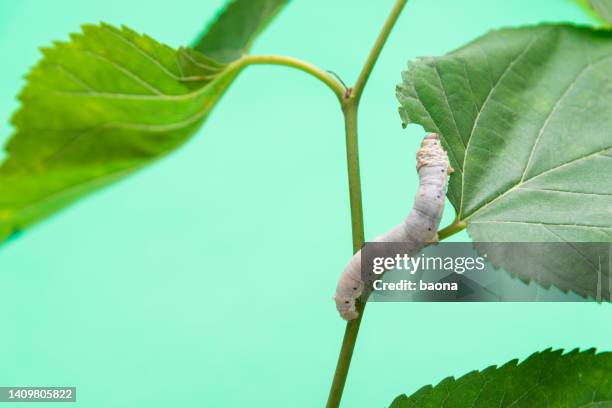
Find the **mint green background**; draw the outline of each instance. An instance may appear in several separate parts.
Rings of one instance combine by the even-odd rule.
[[[181,150],[144,171],[81,202],[0,249],[0,385],[77,385],[79,407],[323,407],[344,328],[331,300],[338,275],[350,255],[351,240],[341,115],[330,92],[303,73],[274,67],[251,67],[240,76],[197,136]],[[345,407],[384,407],[400,392],[411,393],[423,385],[550,347],[612,349],[612,315],[609,305],[583,304],[415,304],[377,303],[368,307],[345,394]],[[407,60],[417,56],[442,54],[495,27],[551,21],[589,22],[581,10],[568,0],[513,1],[457,0],[414,0],[407,5],[370,81],[361,110],[361,143],[363,187],[367,237],[377,235],[401,220],[410,208],[417,183],[413,156],[423,132],[416,126],[401,130],[393,89]],[[22,76],[40,55],[35,49],[78,29],[79,23],[103,21],[127,25],[174,46],[190,43],[222,1],[183,0],[157,1],[4,0],[0,2],[0,139],[5,140],[12,131],[6,120],[18,106],[15,96],[23,84]],[[254,52],[287,54],[310,60],[352,82],[393,1],[299,0],[290,5],[256,43]],[[449,206],[444,222],[453,219]]]

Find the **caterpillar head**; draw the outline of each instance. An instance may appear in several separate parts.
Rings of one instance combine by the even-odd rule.
[[[353,320],[357,318],[359,314],[356,310],[356,303],[355,298],[349,297],[339,296],[337,293],[333,298],[336,304],[336,307],[342,318],[346,320]]]

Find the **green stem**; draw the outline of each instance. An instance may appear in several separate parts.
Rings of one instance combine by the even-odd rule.
[[[358,106],[355,99],[351,98],[343,106],[343,110],[345,121],[346,145],[348,172],[353,246],[354,254],[361,249],[365,241],[360,176],[357,129],[357,120]],[[327,404],[327,408],[335,408],[339,407],[351,362],[354,349],[365,307],[365,303],[357,303],[358,318],[348,322],[346,328]]]
[[[408,0],[396,0],[396,1],[373,47],[369,54],[360,74],[353,88],[353,94],[356,100],[359,100],[371,73],[387,40],[392,29]]]
[[[439,242],[465,229],[467,225],[465,221],[457,219],[455,219],[453,223],[449,225],[438,231],[438,236]]]
[[[346,144],[348,175],[352,230],[353,250],[354,254],[360,250],[364,243],[364,230],[359,158],[358,151],[357,124],[357,116],[358,108],[354,99],[342,106],[345,120]],[[327,404],[327,408],[335,408],[339,407],[350,365],[365,306],[365,302],[357,305],[358,318],[347,323],[343,340]]]
[[[350,321],[347,323],[340,352],[335,373],[326,407],[329,408],[339,408],[349,369],[359,330],[365,307],[365,303],[359,303],[356,309],[359,314],[358,318]]]
[[[353,245],[353,252],[359,251],[364,243],[364,230],[357,129],[358,106],[364,89],[383,47],[407,0],[396,0],[396,1],[372,49],[352,90],[346,90],[344,86],[332,76],[313,65],[298,59],[284,56],[266,55],[245,56],[231,64],[227,69],[235,69],[239,71],[249,65],[279,65],[291,67],[307,73],[318,79],[330,88],[341,104],[345,120],[346,146]],[[347,323],[339,357],[326,408],[338,408],[341,400],[366,303],[357,303],[357,310],[359,314],[358,318]]]
[[[330,88],[334,93],[342,105],[344,99],[346,90],[342,84],[331,75],[312,64],[292,57],[273,55],[246,55],[234,63],[236,64],[235,68],[241,69],[249,65],[279,65],[291,67],[307,73],[318,79]]]
[[[345,121],[347,159],[352,230],[353,252],[355,253],[360,250],[364,243],[364,230],[358,147],[357,118],[359,102],[364,88],[386,41],[407,0],[397,0],[373,47],[351,92],[346,92],[345,99],[341,99]],[[339,408],[351,362],[365,307],[365,303],[357,303],[357,310],[359,317],[347,323],[339,356],[327,403],[327,408]]]
[[[359,251],[363,245],[365,240],[364,235],[364,227],[362,203],[359,156],[358,148],[357,125],[358,106],[353,100],[343,106],[343,110],[345,122],[345,127],[346,149],[350,203],[352,231],[353,253]]]

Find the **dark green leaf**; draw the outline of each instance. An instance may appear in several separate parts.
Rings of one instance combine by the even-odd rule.
[[[486,35],[445,57],[418,59],[404,75],[404,83],[397,88],[404,121],[422,124],[428,130],[440,132],[456,172],[451,178],[449,197],[462,219],[470,221],[473,233],[485,239],[514,236],[549,239],[553,232],[585,240],[610,240],[612,222],[610,173],[612,169],[612,137],[608,131],[612,126],[612,75],[612,32],[561,25],[499,30]],[[587,200],[590,205],[580,208]]]
[[[596,354],[594,350],[580,352],[576,350],[563,355],[562,350],[546,351],[534,354],[519,365],[517,360],[510,361],[501,367],[492,366],[480,372],[474,371],[458,379],[448,377],[434,387],[430,386],[423,387],[411,396],[401,395],[393,401],[390,408],[488,408],[492,407],[505,408],[531,408],[538,407],[561,408],[612,408],[612,353],[608,352]]]
[[[107,25],[83,27],[83,33],[74,35],[69,43],[57,43],[43,51],[44,57],[27,77],[28,81],[20,96],[22,106],[12,119],[16,130],[6,147],[8,156],[0,168],[0,240],[59,209],[86,194],[125,176],[179,146],[198,128],[239,71],[234,67],[221,65],[192,50],[186,49],[175,50],[126,28],[118,29]]]
[[[288,0],[232,0],[207,28],[197,41],[194,48],[210,57],[223,62],[229,62],[239,58],[248,52],[253,42],[259,34],[288,2]]]
[[[405,123],[414,122],[441,134],[455,172],[451,177],[448,195],[460,218],[468,222],[468,231],[475,241],[492,242],[536,242],[540,241],[612,242],[612,114],[612,32],[568,25],[543,25],[494,31],[443,57],[420,59],[411,65],[398,89],[397,95],[402,106],[400,112]],[[510,271],[528,278],[532,271]],[[576,270],[576,276],[594,271]]]

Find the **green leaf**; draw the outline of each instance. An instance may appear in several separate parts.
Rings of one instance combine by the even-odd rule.
[[[425,386],[409,397],[401,395],[393,401],[390,408],[471,408],[510,407],[517,408],[528,407],[573,408],[577,407],[606,408],[612,407],[612,353],[608,352],[596,354],[594,349],[581,352],[575,350],[564,355],[561,350],[553,351],[549,349],[532,355],[520,364],[515,359],[500,367],[492,366],[482,371],[473,371],[458,379],[448,377],[435,386]]]
[[[494,31],[443,57],[418,59],[403,75],[404,81],[396,90],[404,123],[420,123],[426,130],[440,133],[455,173],[451,176],[448,195],[460,218],[468,223],[468,231],[476,242],[612,242],[612,135],[612,31],[566,25],[543,25]],[[509,271],[528,278],[533,271]],[[575,270],[576,277],[594,270]]]
[[[22,106],[12,119],[16,131],[6,146],[8,156],[0,168],[0,241],[7,236],[64,207],[82,196],[129,174],[181,145],[196,131],[239,71],[237,67],[221,65],[195,51],[187,49],[175,50],[126,28],[118,29],[108,25],[83,26],[83,33],[72,35],[69,43],[56,43],[50,48],[43,49],[44,56],[27,77],[28,81],[20,96]]]
[[[288,2],[288,0],[233,0],[225,8],[207,28],[196,42],[194,48],[210,57],[223,62],[229,62],[237,59],[248,52],[257,36],[270,22]]]
[[[455,172],[450,181],[449,198],[461,218],[469,222],[470,232],[479,240],[534,240],[568,239],[579,241],[610,241],[612,237],[612,184],[609,177],[612,172],[612,75],[612,32],[565,25],[544,25],[540,26],[494,31],[443,57],[421,59],[412,64],[397,92],[402,107],[400,111],[405,123],[414,122],[441,134]]]

